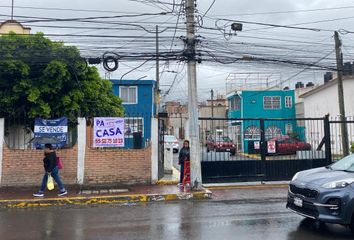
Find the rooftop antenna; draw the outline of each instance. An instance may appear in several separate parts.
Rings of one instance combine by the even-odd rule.
[[[13,16],[14,4],[14,0],[12,0],[12,4],[11,13],[11,20],[13,20]]]

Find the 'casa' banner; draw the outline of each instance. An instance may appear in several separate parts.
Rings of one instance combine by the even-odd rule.
[[[124,147],[124,118],[112,117],[97,117],[99,118],[94,118],[94,132],[93,147]]]

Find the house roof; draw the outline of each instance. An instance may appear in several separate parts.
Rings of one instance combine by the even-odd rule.
[[[0,23],[0,29],[3,25],[8,24],[16,24],[20,26],[24,29],[31,30],[31,29],[30,27],[26,27],[24,26],[19,22],[15,20],[8,20],[2,23]]]
[[[294,90],[292,89],[285,90],[279,89],[269,89],[267,90],[245,90],[235,91],[230,93],[226,95],[226,99],[228,100],[233,97],[237,95],[242,95],[244,93],[250,93],[254,92],[255,93],[260,93],[256,95],[261,95],[261,93],[271,93],[288,92],[294,92]]]
[[[156,83],[156,81],[154,80],[124,80],[113,79],[109,80],[111,81],[113,85],[155,85]]]
[[[305,98],[312,95],[317,93],[332,86],[337,84],[338,80],[339,79],[335,78],[326,83],[315,88],[299,96],[301,98]],[[346,81],[349,80],[354,80],[354,76],[346,76],[342,78]]]

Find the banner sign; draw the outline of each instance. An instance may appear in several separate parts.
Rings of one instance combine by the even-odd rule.
[[[94,130],[93,147],[124,147],[124,118],[114,117],[100,117],[98,118],[94,118]]]
[[[267,144],[267,152],[270,153],[276,153],[276,141],[268,141]]]
[[[52,144],[52,146],[56,148],[60,148],[64,147],[67,143],[68,123],[68,122],[67,118],[63,117],[64,118],[54,119],[46,119],[36,118],[35,120],[34,133],[34,137],[37,141],[33,143],[35,148],[43,148],[44,144],[48,143]]]
[[[258,141],[254,141],[254,148],[255,150],[259,150],[260,148],[260,142]]]

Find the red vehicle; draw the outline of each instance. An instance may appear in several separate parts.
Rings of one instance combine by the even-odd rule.
[[[275,141],[276,145],[276,154],[296,154],[297,151],[311,150],[311,146],[309,143],[303,142],[291,137],[287,136],[278,136],[280,137],[275,137],[267,141]]]
[[[232,156],[236,154],[236,147],[235,145],[229,137],[221,136],[217,136],[215,139],[213,136],[209,136],[207,139],[206,145],[207,149],[207,152],[211,151],[220,152],[230,152]]]

